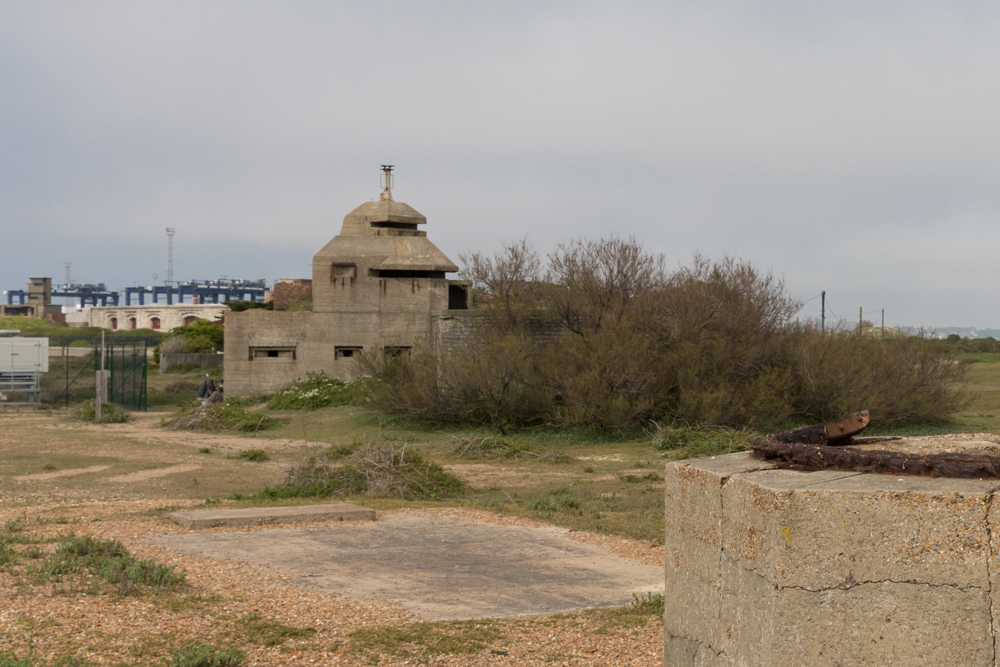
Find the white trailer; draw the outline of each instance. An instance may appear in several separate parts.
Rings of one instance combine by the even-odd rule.
[[[40,388],[41,376],[49,370],[48,353],[48,337],[0,337],[0,401],[6,402],[8,398],[7,394],[24,394],[27,398],[26,403],[33,404],[40,401]]]

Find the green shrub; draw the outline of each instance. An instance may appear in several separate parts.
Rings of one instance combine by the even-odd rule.
[[[387,498],[434,499],[459,495],[465,491],[465,483],[435,463],[425,460],[414,448],[406,446],[398,447],[390,443],[380,442],[361,445],[345,457],[340,465],[333,465],[325,452],[313,452],[289,470],[284,483],[276,487],[268,487],[262,492],[263,496],[272,498],[312,496],[363,496]]]
[[[329,378],[322,372],[318,374],[310,373],[307,380],[296,383],[279,391],[268,400],[267,408],[275,410],[313,410],[325,407],[344,405],[352,402],[357,393],[357,388],[334,378]]]
[[[164,661],[166,667],[238,667],[244,663],[245,655],[243,651],[228,648],[218,649],[209,645],[194,646],[185,646],[175,650],[171,657]]]
[[[164,339],[160,346],[163,353],[212,353],[223,350],[224,344],[224,327],[202,319],[196,319],[192,323],[172,329]]]
[[[272,310],[274,309],[274,305],[273,301],[262,302],[258,301],[230,301],[226,304],[231,311],[238,312],[255,309]]]

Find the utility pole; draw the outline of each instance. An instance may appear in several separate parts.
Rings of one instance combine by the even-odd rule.
[[[860,334],[862,330],[863,324],[863,307],[859,307],[859,325],[858,329]]]
[[[821,333],[825,332],[825,297],[826,293],[825,290],[821,292]]]
[[[881,311],[881,337],[884,338],[884,333],[885,329],[884,322],[884,307]]]

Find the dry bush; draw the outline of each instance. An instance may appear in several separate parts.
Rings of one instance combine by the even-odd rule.
[[[430,499],[459,495],[464,492],[465,484],[461,479],[445,471],[439,465],[427,460],[414,448],[404,445],[399,447],[387,442],[372,442],[358,446],[345,456],[340,456],[339,450],[311,452],[298,464],[289,469],[284,483],[277,487],[269,487],[262,493],[269,497],[334,496],[363,496],[383,498]]]
[[[536,450],[521,440],[492,435],[483,437],[474,437],[470,436],[457,438],[452,450],[459,458],[506,460],[530,460],[554,463],[565,463],[574,460],[564,453],[558,453],[551,450]]]
[[[505,333],[519,329],[525,325],[536,306],[541,265],[538,255],[524,239],[504,245],[501,251],[493,256],[475,253],[461,255],[461,260],[466,266],[461,275],[473,282],[473,288],[479,292],[481,306],[492,325],[498,332]]]
[[[482,302],[489,323],[472,343],[435,356],[426,350],[405,358],[373,353],[362,362],[371,379],[373,406],[390,413],[457,422],[486,423],[505,434],[508,427],[535,424],[594,427],[613,432],[634,432],[652,420],[734,428],[767,429],[787,418],[827,419],[867,408],[880,423],[942,421],[962,407],[964,399],[955,386],[965,371],[949,361],[941,345],[916,337],[888,340],[798,329],[788,324],[801,305],[787,294],[782,280],[732,257],[715,262],[697,256],[691,266],[667,275],[662,256],[646,252],[634,239],[613,238],[594,241],[577,240],[559,247],[548,259],[545,281],[538,280],[537,256],[522,240],[492,257],[471,255],[468,274],[489,297]],[[562,326],[557,333],[529,325],[541,315]]]
[[[827,335],[802,331],[795,335],[797,383],[793,391],[797,413],[818,421],[839,417],[860,409],[870,409],[873,424],[922,423],[940,422],[966,406],[970,398],[961,387],[968,369],[949,356],[946,342],[920,337],[904,337],[881,340],[847,334]]]
[[[221,403],[204,407],[198,406],[182,409],[168,420],[164,421],[162,425],[170,430],[195,430],[221,432],[251,432],[267,430],[283,423],[281,419],[274,418],[262,413],[250,411],[240,405],[232,403]]]

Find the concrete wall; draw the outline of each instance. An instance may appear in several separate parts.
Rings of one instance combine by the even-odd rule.
[[[897,476],[831,471],[804,473],[781,470],[743,453],[668,464],[666,471],[665,666],[931,665],[995,666],[996,628],[1000,627],[1000,587],[991,586],[1000,575],[997,551],[1000,538],[1000,504],[992,503],[998,482]]]

